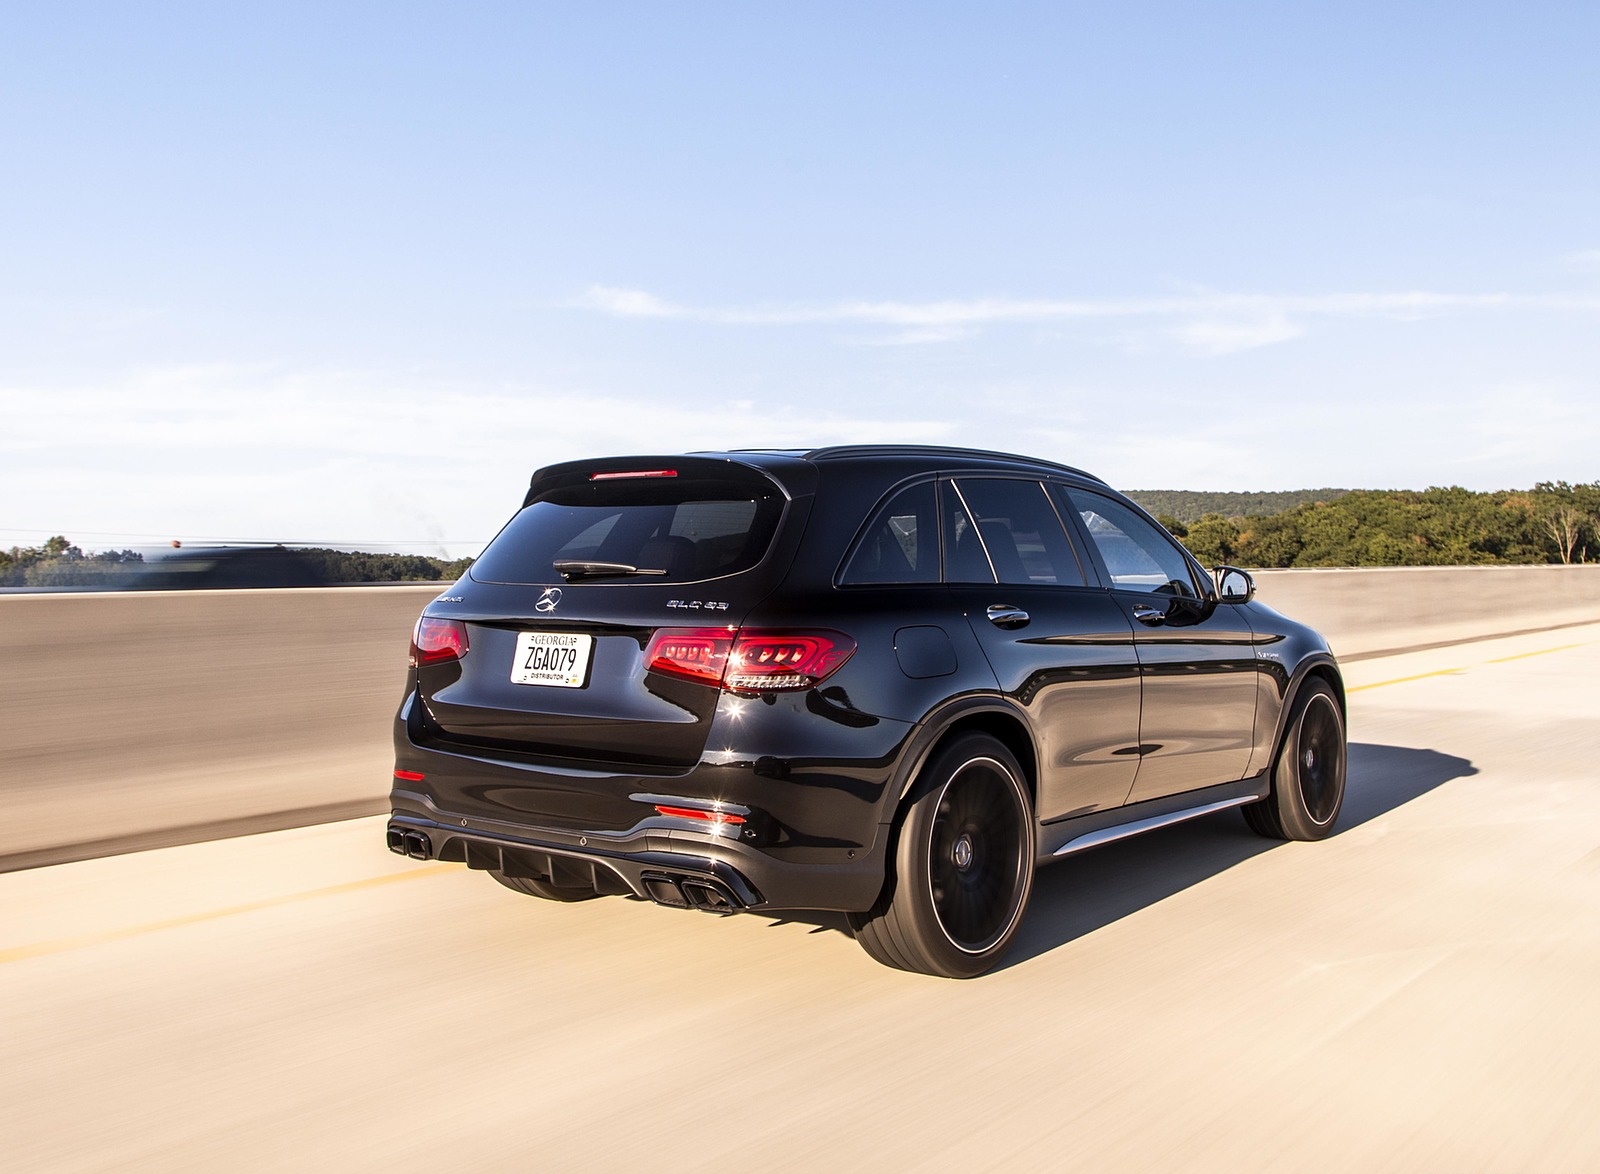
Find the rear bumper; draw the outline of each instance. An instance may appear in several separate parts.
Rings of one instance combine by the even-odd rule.
[[[465,863],[469,868],[501,871],[510,876],[542,879],[564,886],[589,886],[601,893],[637,896],[657,903],[727,913],[749,910],[801,909],[859,911],[869,908],[878,897],[885,877],[884,845],[888,835],[875,836],[871,847],[840,851],[838,860],[795,862],[780,859],[736,839],[690,831],[643,828],[629,834],[577,834],[454,816],[439,811],[426,796],[396,790],[391,797],[393,811],[386,833],[391,850],[416,858]]]
[[[726,891],[736,908],[859,911],[872,907],[884,884],[892,781],[909,727],[885,721],[868,730],[848,729],[809,712],[802,701],[755,707],[740,730],[741,741],[780,750],[804,744],[806,756],[720,750],[686,770],[645,774],[445,744],[426,728],[414,692],[402,706],[395,723],[396,779],[391,795],[391,830],[403,838],[408,832],[427,837],[427,851],[407,853],[506,873],[676,904],[656,874],[667,874],[682,897],[685,884],[703,882]],[[684,809],[736,812],[742,821],[717,826],[683,816]]]
[[[533,842],[462,833],[439,824],[413,819],[392,819],[387,828],[389,849],[411,857],[465,863],[470,868],[499,871],[511,877],[540,879],[568,887],[587,887],[601,893],[637,895],[665,905],[698,908],[708,912],[729,913],[764,906],[765,897],[741,872],[724,862],[704,857],[662,852],[623,854],[596,852],[578,854]]]

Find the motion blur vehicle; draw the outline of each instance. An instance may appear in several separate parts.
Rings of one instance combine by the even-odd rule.
[[[150,562],[127,584],[130,589],[153,590],[277,588],[325,586],[331,584],[325,572],[301,553],[281,545],[205,547],[186,549]]]
[[[398,714],[389,847],[413,858],[464,862],[522,893],[563,902],[616,893],[706,911],[842,910],[867,953],[891,967],[968,978],[998,963],[1022,923],[1037,865],[1126,836],[1237,806],[1258,834],[1307,841],[1327,836],[1341,811],[1345,773],[1345,701],[1339,668],[1323,638],[1256,601],[1251,576],[1235,567],[1206,571],[1142,509],[1089,473],[1039,459],[970,450],[903,445],[627,457],[556,464],[535,472],[522,506],[461,580],[426,607],[413,632],[410,684]]]

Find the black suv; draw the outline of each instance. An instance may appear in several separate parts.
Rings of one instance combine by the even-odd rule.
[[[414,631],[410,685],[398,715],[389,847],[415,858],[465,862],[518,891],[560,901],[618,893],[718,913],[799,909],[844,911],[867,953],[890,966],[961,978],[995,965],[1023,919],[1036,863],[1231,806],[1264,836],[1318,840],[1332,829],[1345,791],[1344,695],[1337,663],[1319,635],[1260,604],[1246,572],[1224,567],[1210,575],[1145,512],[1092,475],[1050,462],[997,453],[903,445],[616,458],[556,464],[535,473],[523,505],[462,579],[425,609]]]

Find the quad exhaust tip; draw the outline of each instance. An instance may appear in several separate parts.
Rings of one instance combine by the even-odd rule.
[[[729,915],[740,911],[747,906],[726,884],[716,878],[660,872],[645,872],[640,879],[646,895],[657,904],[679,908],[687,908],[718,915]],[[391,826],[386,829],[386,841],[390,851],[418,860],[431,860],[434,854],[429,838],[424,832]]]
[[[642,884],[651,900],[659,904],[679,908],[691,908],[704,912],[720,915],[736,913],[744,907],[738,898],[720,882],[713,879],[660,873],[646,873],[641,878]]]
[[[431,844],[426,834],[416,831],[409,831],[396,827],[389,827],[386,834],[387,845],[391,851],[417,860],[427,860],[432,858]]]

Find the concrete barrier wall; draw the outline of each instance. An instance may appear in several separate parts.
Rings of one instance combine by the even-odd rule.
[[[437,587],[18,595],[0,598],[0,868],[60,859],[63,846],[87,845],[86,855],[382,811],[392,771],[389,725],[404,688],[410,629]]]
[[[1429,644],[1450,643],[1486,635],[1547,628],[1600,619],[1600,563],[1577,566],[1317,569],[1254,571],[1261,602],[1315,627],[1328,638],[1338,656],[1353,657]]]
[[[391,773],[390,722],[404,686],[408,634],[418,612],[438,591],[435,587],[161,593],[0,595],[0,869],[383,811]],[[1320,628],[1344,657],[1600,619],[1600,566],[1570,567],[1271,571],[1258,574],[1260,600]]]

